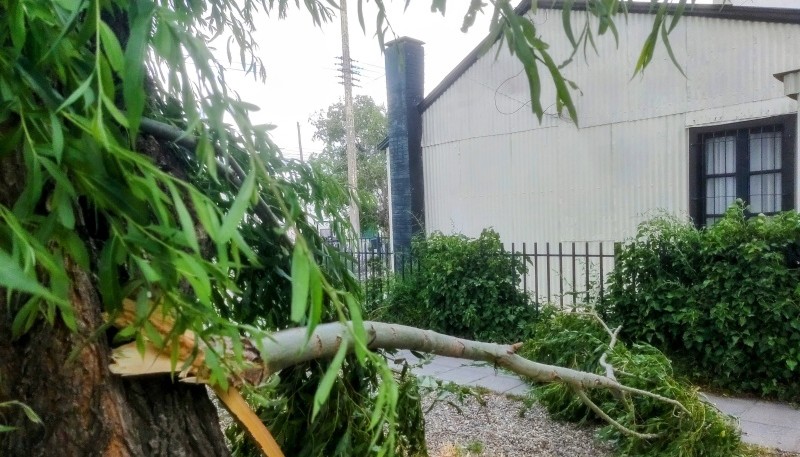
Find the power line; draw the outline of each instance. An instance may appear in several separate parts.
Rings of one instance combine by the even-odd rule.
[[[365,62],[356,60],[354,61],[360,64],[369,66],[374,67],[381,70],[382,72],[385,68],[384,65],[378,65],[367,62]]]

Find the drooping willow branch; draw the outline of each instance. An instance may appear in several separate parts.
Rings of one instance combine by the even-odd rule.
[[[141,123],[141,129],[157,138],[173,143],[190,151],[194,151],[199,146],[199,139],[195,136],[191,135],[177,127],[142,116]],[[223,156],[215,145],[214,146],[217,153],[217,163],[225,178],[238,188],[240,188],[247,174],[233,158],[225,163],[221,162],[218,158]],[[270,221],[278,226],[283,224],[265,201],[259,196],[257,203],[254,208],[254,211],[262,221]]]

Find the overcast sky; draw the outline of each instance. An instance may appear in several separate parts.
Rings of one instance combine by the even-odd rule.
[[[243,99],[261,107],[253,116],[253,123],[271,123],[277,125],[272,137],[288,157],[299,157],[296,122],[300,121],[304,156],[322,151],[322,143],[312,141],[313,128],[308,120],[314,113],[343,98],[343,88],[339,83],[336,57],[341,55],[341,40],[339,18],[318,28],[314,26],[309,15],[303,9],[291,8],[288,18],[280,20],[276,16],[259,18],[257,36],[260,47],[259,54],[266,66],[267,78],[264,84],[239,71],[229,70],[226,76],[232,87],[240,93]],[[407,11],[403,12],[404,0],[386,0],[389,19],[397,36],[407,36],[425,41],[425,89],[426,93],[438,84],[487,34],[491,6],[486,7],[486,15],[479,15],[474,26],[465,34],[460,31],[461,22],[468,3],[464,0],[450,0],[446,17],[430,12],[431,0],[412,0]],[[374,34],[376,13],[373,2],[365,3],[364,13],[367,29],[365,33],[359,24],[356,9],[358,0],[349,0],[349,12],[351,55],[360,69],[360,87],[354,88],[354,95],[363,94],[372,96],[377,102],[385,105],[386,96],[383,57]],[[800,0],[734,0],[734,4],[749,5],[799,7]],[[698,0],[697,3],[712,3],[712,0]]]
[[[227,81],[246,100],[261,107],[260,111],[253,114],[253,122],[277,124],[272,137],[288,157],[299,157],[296,122],[300,121],[304,156],[321,151],[322,143],[312,141],[313,128],[308,121],[310,116],[343,98],[343,89],[336,64],[341,53],[340,23],[338,17],[331,23],[316,28],[312,23],[309,14],[302,10],[294,8],[286,19],[280,20],[276,17],[262,17],[256,36],[260,45],[259,55],[265,64],[268,77],[263,84],[240,71],[229,70],[226,74]],[[413,0],[404,15],[402,1],[388,1],[388,17],[397,36],[409,36],[426,42],[426,92],[435,86],[488,32],[488,16],[480,17],[473,28],[466,34],[459,32],[466,2],[462,0],[451,0],[446,18],[430,12],[430,0]],[[376,14],[373,1],[365,5],[366,34],[360,27],[356,10],[357,0],[350,0],[349,5],[351,57],[360,69],[358,87],[354,88],[354,95],[364,94],[372,96],[378,103],[385,105],[386,95],[383,57],[374,34]]]

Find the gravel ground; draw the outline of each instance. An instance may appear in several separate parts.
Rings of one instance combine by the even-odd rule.
[[[540,405],[526,408],[520,400],[494,394],[481,394],[486,406],[480,404],[474,397],[467,397],[459,407],[462,412],[445,402],[440,402],[425,414],[426,424],[426,437],[429,453],[433,457],[610,457],[614,455],[612,447],[594,437],[596,428],[553,421]],[[220,424],[223,431],[233,420],[209,389],[210,396],[220,415]],[[761,448],[753,453],[759,457],[800,457],[800,454]],[[423,410],[427,410],[432,402],[432,397],[423,398]]]
[[[437,403],[432,410],[426,413],[426,437],[430,454],[436,457],[464,457],[481,456],[504,457],[561,457],[601,457],[613,455],[611,447],[594,438],[596,429],[551,420],[544,409],[537,405],[523,411],[524,406],[521,401],[494,394],[484,394],[485,407],[474,398],[468,398],[460,407],[462,414],[454,407],[444,402]],[[431,403],[431,398],[425,398],[422,407],[427,408]]]

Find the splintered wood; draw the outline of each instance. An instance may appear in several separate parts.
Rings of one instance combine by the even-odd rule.
[[[114,349],[112,353],[112,363],[110,367],[111,372],[123,376],[132,376],[174,372],[170,357],[173,347],[170,342],[177,341],[177,361],[176,368],[185,366],[179,374],[180,379],[185,379],[191,375],[198,376],[201,381],[205,370],[205,357],[203,348],[199,347],[195,334],[188,330],[172,341],[171,337],[175,322],[174,318],[163,313],[161,307],[157,307],[151,311],[148,321],[168,344],[163,348],[159,349],[149,339],[145,345],[145,352],[141,355],[134,341]],[[124,328],[137,322],[136,304],[133,300],[124,299],[122,311],[115,319],[113,325],[119,328]]]
[[[152,341],[146,340],[143,353],[138,349],[136,343],[132,342],[113,349],[112,354],[112,362],[109,367],[112,373],[123,376],[135,376],[172,373],[179,368],[178,378],[185,382],[208,383],[208,370],[205,366],[205,347],[192,331],[186,331],[173,339],[174,318],[164,313],[161,307],[154,307],[147,320],[167,344],[159,349]],[[245,354],[253,369],[246,369],[229,383],[229,387],[226,391],[216,385],[210,386],[229,412],[247,431],[266,457],[285,457],[272,435],[257,415],[249,406],[235,386],[243,381],[258,385],[264,376],[263,366],[260,355],[249,341],[245,341]],[[124,328],[137,322],[136,304],[133,300],[124,299],[122,312],[112,322],[117,328]],[[170,357],[174,350],[177,354],[177,360],[174,365]]]

